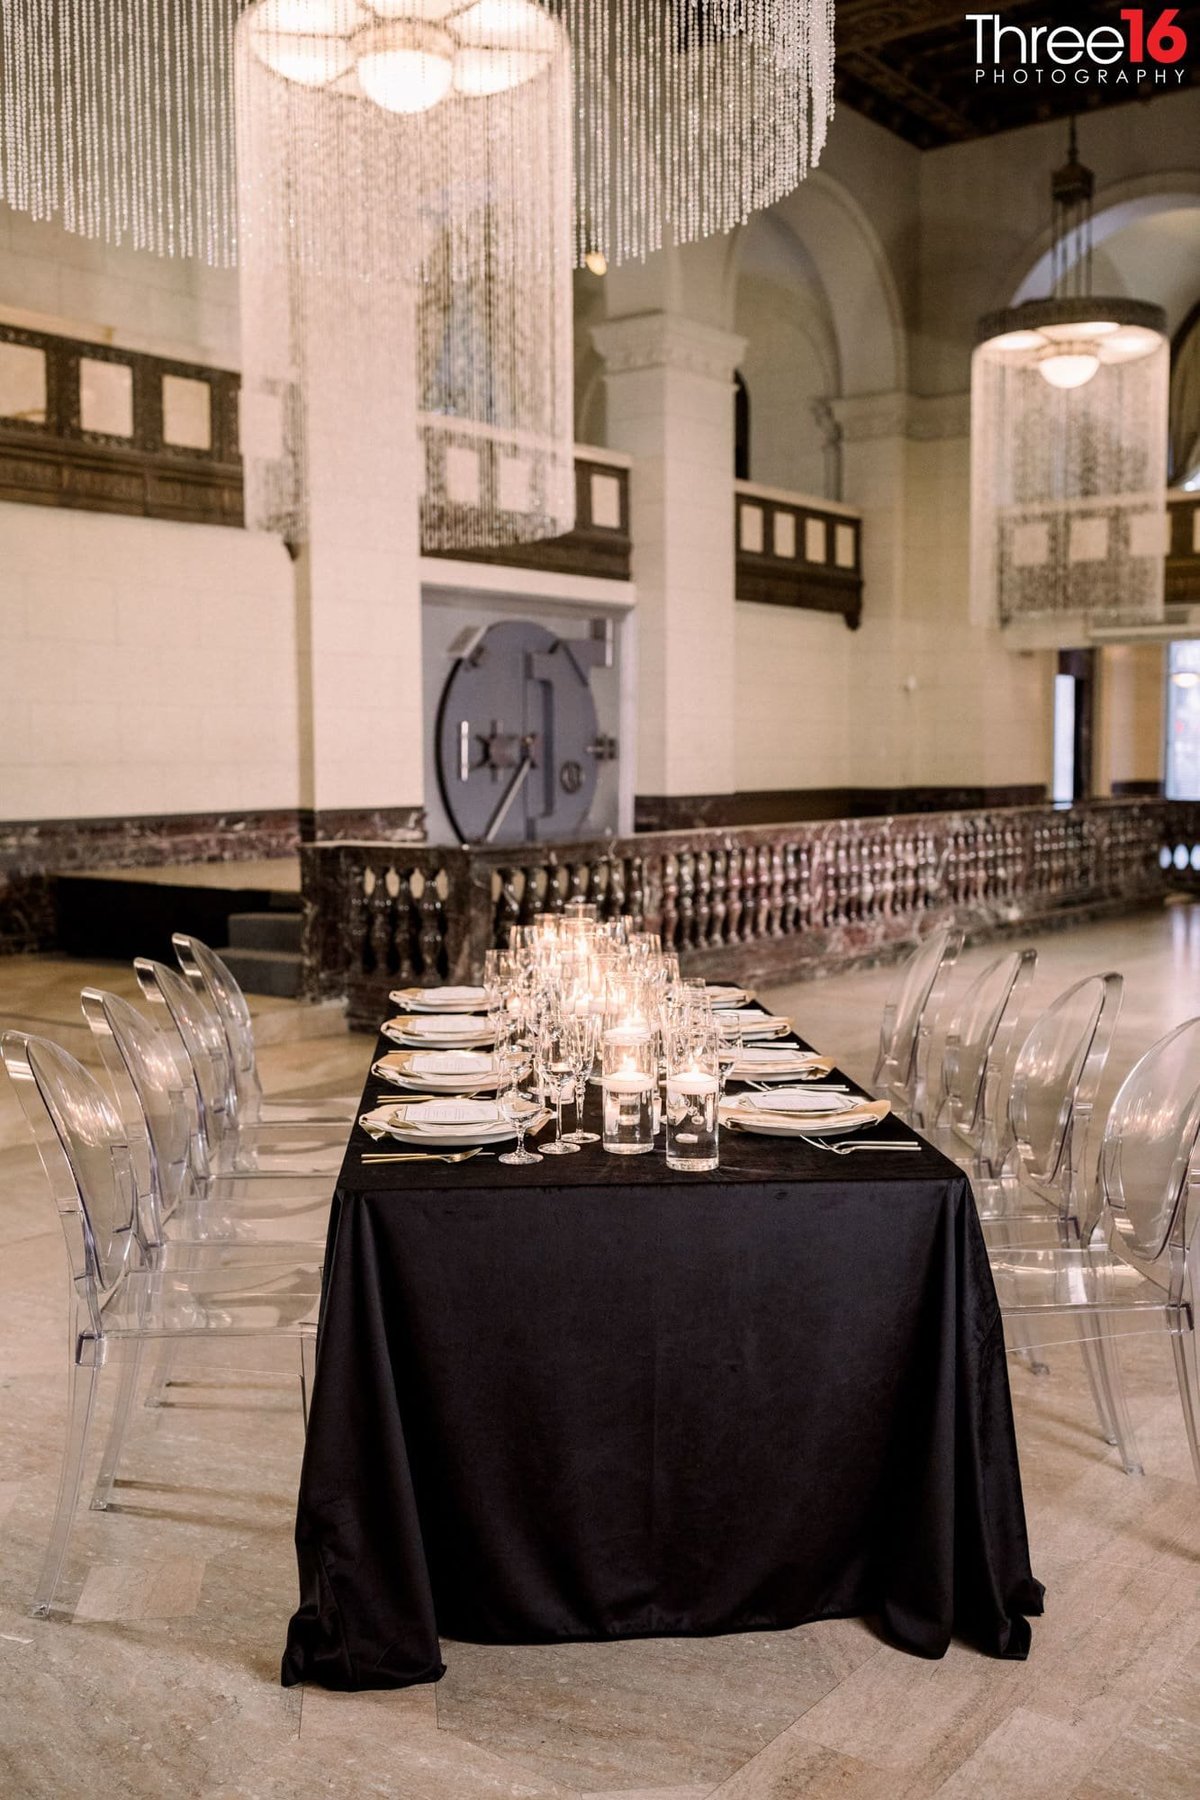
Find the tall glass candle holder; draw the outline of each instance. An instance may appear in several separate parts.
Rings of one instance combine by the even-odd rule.
[[[668,1063],[666,1081],[666,1163],[674,1170],[702,1173],[714,1171],[719,1167],[719,1130],[718,1107],[721,1082],[715,1057],[685,1049],[678,1061]]]
[[[639,1025],[612,1028],[604,1032],[602,1053],[603,1149],[613,1154],[634,1155],[649,1153],[654,1147],[656,1079],[653,1034],[646,1028]]]

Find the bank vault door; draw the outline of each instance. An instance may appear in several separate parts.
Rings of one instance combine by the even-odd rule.
[[[457,836],[465,843],[514,843],[570,837],[584,828],[595,795],[600,761],[615,754],[615,745],[600,733],[591,684],[591,670],[609,659],[607,639],[566,640],[534,621],[503,621],[467,635],[442,693],[436,731],[437,769],[442,800]]]

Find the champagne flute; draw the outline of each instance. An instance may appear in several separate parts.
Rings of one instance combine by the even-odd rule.
[[[563,1134],[563,1102],[576,1091],[576,1074],[570,1046],[570,1029],[561,1016],[552,1015],[543,1024],[537,1036],[535,1051],[539,1080],[544,1092],[549,1094],[555,1106],[556,1130],[554,1141],[543,1145],[542,1155],[561,1155],[579,1153],[579,1143],[566,1140]]]
[[[576,1128],[566,1135],[565,1142],[578,1146],[599,1142],[599,1134],[583,1127],[583,1119],[587,1077],[595,1059],[600,1021],[594,1013],[584,1010],[575,1013],[570,1019],[567,1029],[566,1042],[575,1081]]]

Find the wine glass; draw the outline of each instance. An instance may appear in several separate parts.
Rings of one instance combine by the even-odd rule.
[[[539,1109],[536,1100],[525,1090],[524,1081],[530,1070],[521,1049],[510,1043],[500,1055],[499,1062],[500,1085],[497,1096],[498,1111],[503,1119],[514,1126],[517,1136],[516,1150],[501,1154],[497,1160],[503,1164],[522,1166],[541,1162],[541,1153],[525,1150],[524,1140],[529,1124]]]
[[[560,1155],[578,1153],[580,1144],[564,1139],[562,1114],[564,1100],[573,1096],[576,1090],[576,1066],[572,1056],[570,1025],[562,1015],[553,1014],[544,1020],[536,1038],[535,1051],[538,1075],[542,1090],[555,1103],[556,1131],[554,1140],[543,1145],[542,1155]]]

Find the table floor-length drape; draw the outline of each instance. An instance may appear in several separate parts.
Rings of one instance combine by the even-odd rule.
[[[1042,1590],[1031,1575],[1000,1316],[969,1183],[938,1152],[839,1158],[797,1142],[724,1134],[717,1175],[673,1175],[658,1156],[628,1159],[593,1152],[515,1170],[483,1158],[464,1165],[362,1165],[370,1140],[355,1129],[332,1210],[317,1366],[296,1525],[302,1599],[290,1626],[282,1678],[341,1688],[395,1687],[441,1676],[440,1638],[515,1643],[765,1630],[836,1616],[871,1614],[897,1646],[936,1658],[957,1633],[995,1656],[1025,1657]]]

